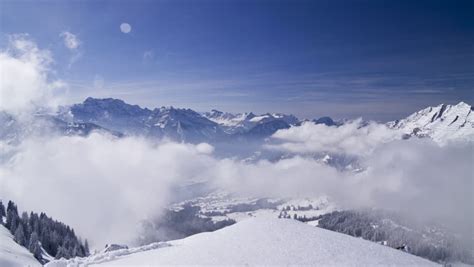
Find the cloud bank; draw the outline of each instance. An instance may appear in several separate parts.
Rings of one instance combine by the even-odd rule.
[[[57,92],[64,88],[64,83],[59,80],[53,80],[51,67],[53,60],[50,51],[39,49],[35,42],[32,41],[27,34],[19,34],[9,36],[8,46],[4,49],[0,51],[0,110],[2,110],[17,114],[23,111],[30,111],[38,107],[54,107],[58,104]]]
[[[363,159],[365,165],[369,167],[363,172],[342,172],[313,158],[298,156],[273,162],[262,160],[252,163],[226,158],[219,158],[213,155],[213,147],[208,144],[183,144],[163,141],[155,143],[136,137],[119,138],[96,133],[86,137],[33,137],[23,142],[14,157],[0,168],[1,196],[17,200],[22,207],[42,211],[73,225],[79,233],[100,244],[131,241],[136,233],[134,229],[140,220],[158,215],[174,196],[173,188],[194,182],[206,182],[212,187],[245,196],[260,197],[306,197],[326,195],[344,208],[373,207],[401,212],[416,218],[434,220],[467,232],[473,221],[474,215],[472,207],[473,184],[472,171],[472,145],[441,147],[432,142],[419,140],[403,140],[384,143]]]
[[[402,133],[389,128],[383,124],[368,121],[367,125],[360,119],[346,123],[338,127],[333,126],[329,127],[323,124],[316,124],[308,122],[299,127],[294,127],[287,129],[278,131],[271,137],[277,144],[270,144],[265,147],[272,149],[297,153],[317,153],[321,152],[346,154],[356,156],[362,156],[369,155],[375,148],[381,144],[402,138]]]
[[[127,241],[135,234],[133,230],[138,221],[145,218],[149,215],[158,213],[168,201],[171,186],[190,179],[196,178],[203,169],[212,167],[213,160],[207,156],[211,150],[208,145],[190,145],[174,143],[162,143],[157,146],[145,140],[137,138],[129,138],[117,139],[113,137],[95,133],[86,138],[80,137],[32,137],[21,144],[16,155],[0,169],[1,196],[16,200],[22,206],[39,211],[45,211],[52,216],[74,225],[79,233],[100,243]]]

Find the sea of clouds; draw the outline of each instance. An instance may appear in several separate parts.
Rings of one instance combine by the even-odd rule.
[[[135,237],[135,226],[143,219],[157,215],[171,200],[176,186],[196,181],[205,181],[212,187],[243,195],[262,197],[300,197],[325,195],[343,207],[350,208],[372,207],[398,211],[413,217],[437,221],[463,231],[472,231],[473,219],[473,142],[452,143],[441,146],[428,139],[401,140],[401,133],[374,122],[364,125],[359,119],[339,127],[309,124],[276,132],[268,143],[254,149],[292,153],[291,157],[271,161],[264,158],[256,161],[247,161],[215,155],[213,146],[209,144],[190,144],[151,140],[132,136],[121,138],[97,132],[86,137],[31,133],[15,144],[0,141],[0,166],[0,198],[4,200],[13,199],[22,209],[42,211],[74,227],[79,234],[90,239],[97,245],[113,242],[127,242]],[[35,118],[28,115],[39,108],[53,110],[60,101],[67,84],[54,77],[52,54],[48,51],[40,49],[27,35],[12,35],[8,47],[0,51],[0,111],[12,114],[22,123],[27,124]],[[341,171],[312,157],[307,153],[330,153],[345,154],[356,157],[364,169],[360,171]]]

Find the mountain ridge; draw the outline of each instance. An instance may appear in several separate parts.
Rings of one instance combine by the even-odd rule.
[[[421,137],[429,137],[438,142],[443,143],[455,139],[474,140],[474,110],[472,106],[462,101],[455,105],[440,104],[440,105],[433,107],[428,107],[413,113],[404,119],[392,121],[387,123],[387,126],[393,129],[397,129],[402,131],[407,135]]]
[[[14,117],[4,112],[0,112],[0,124],[5,125],[0,131],[0,139],[12,139],[16,136],[22,136],[24,132],[42,132],[41,125],[46,124],[61,134],[70,135],[87,135],[93,131],[106,132],[118,137],[130,135],[136,135],[154,138],[167,138],[175,141],[196,143],[203,142],[234,142],[262,140],[273,135],[276,131],[300,126],[304,123],[322,124],[331,127],[338,127],[353,120],[334,120],[327,116],[311,120],[301,120],[292,114],[273,113],[256,114],[252,112],[238,113],[225,112],[213,109],[209,112],[198,112],[188,108],[162,107],[151,109],[129,104],[120,99],[108,98],[96,98],[88,97],[81,103],[60,107],[55,114],[36,114],[32,120],[23,126],[19,125]],[[428,107],[413,113],[405,118],[385,123],[387,127],[402,132],[406,139],[413,136],[421,138],[429,137],[440,144],[455,139],[474,140],[474,114],[472,106],[464,102],[453,105],[441,104],[437,106]],[[369,123],[364,121],[361,127]]]

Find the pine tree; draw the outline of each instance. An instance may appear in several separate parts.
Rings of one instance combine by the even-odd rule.
[[[88,240],[86,239],[85,238],[84,248],[86,256],[90,255]]]
[[[58,258],[64,258],[68,259],[72,257],[89,255],[89,249],[87,241],[83,246],[81,240],[77,237],[73,228],[63,223],[56,221],[49,217],[43,212],[39,214],[32,212],[29,214],[24,212],[19,217],[17,206],[9,200],[6,211],[6,218],[5,225],[12,234],[16,242],[25,247],[34,254],[38,260],[42,261],[43,248],[45,252]],[[2,213],[2,204],[0,201],[0,214]],[[1,217],[0,215],[0,223],[3,221]]]
[[[66,258],[66,253],[64,247],[60,246],[58,250],[57,251],[55,258],[57,259]]]
[[[71,250],[71,255],[74,256],[83,256],[80,254],[82,254],[80,250],[80,246],[77,244],[75,244]]]
[[[19,225],[15,231],[14,235],[14,239],[16,242],[22,246],[26,246],[26,238],[23,226],[24,225],[20,224]]]
[[[38,235],[36,232],[33,232],[30,237],[28,244],[28,250],[33,254],[36,259],[41,260],[42,260],[42,253],[41,246],[39,242]]]
[[[0,224],[3,224],[3,217],[7,216],[6,215],[6,211],[4,206],[1,200],[0,202]]]
[[[10,200],[7,205],[7,212],[11,210],[15,211],[18,215],[18,211],[16,205]]]
[[[19,223],[19,219],[18,214],[13,211],[8,211],[7,214],[7,228],[9,228],[11,234],[14,235]]]
[[[30,237],[28,244],[28,248],[31,252],[31,247],[35,245],[34,244],[39,242],[38,234],[35,232],[33,232]]]
[[[43,260],[42,253],[42,251],[41,246],[39,242],[36,242],[32,247],[30,250],[30,251],[36,259],[40,261]]]
[[[29,217],[27,212],[23,212],[21,217],[20,222],[23,226],[26,240],[28,241],[32,232],[31,229],[31,227],[29,223]]]
[[[12,234],[14,234],[17,227],[19,221],[18,212],[16,205],[11,201],[9,201],[7,205],[6,218],[6,223],[5,225],[7,229],[9,229]]]

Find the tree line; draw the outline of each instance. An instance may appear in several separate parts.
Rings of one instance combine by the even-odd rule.
[[[47,262],[46,256],[45,252],[57,259],[63,258],[84,257],[89,255],[89,247],[87,239],[83,242],[75,233],[74,229],[63,223],[53,219],[42,212],[39,214],[32,212],[29,213],[25,212],[19,214],[17,206],[13,201],[9,201],[6,208],[0,199],[0,223],[8,229],[13,236],[15,242],[29,250],[37,260],[43,263]]]
[[[469,264],[474,264],[474,256],[466,245],[453,234],[440,226],[424,224],[420,226],[413,222],[410,222],[396,214],[381,211],[371,210],[362,210],[358,211],[337,211],[320,216],[318,226],[319,227],[376,242],[395,248],[400,248],[412,254],[440,263],[446,264],[452,262],[461,262]]]

